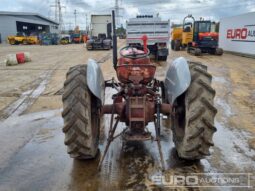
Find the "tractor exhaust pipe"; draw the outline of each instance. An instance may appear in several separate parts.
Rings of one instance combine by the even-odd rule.
[[[113,66],[116,71],[117,65],[117,39],[116,32],[115,17],[115,13],[113,9],[112,11],[112,15],[113,31]]]

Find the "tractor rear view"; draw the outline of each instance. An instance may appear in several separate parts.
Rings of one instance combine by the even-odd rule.
[[[78,65],[69,69],[66,76],[66,80],[64,84],[63,105],[63,110],[62,114],[64,121],[65,144],[67,145],[67,151],[72,158],[81,159],[88,159],[95,158],[98,152],[101,115],[110,115],[109,133],[106,146],[99,164],[100,168],[112,141],[121,136],[125,141],[140,141],[155,140],[158,146],[162,167],[164,170],[164,163],[163,154],[161,150],[160,133],[162,131],[161,122],[161,115],[167,115],[171,120],[171,127],[173,131],[173,139],[175,143],[179,157],[189,160],[201,159],[209,155],[209,149],[213,144],[212,137],[216,130],[213,123],[217,111],[213,105],[213,101],[215,92],[211,85],[212,76],[207,71],[207,67],[199,63],[191,62],[187,62],[184,58],[180,57],[172,62],[167,71],[165,80],[161,81],[155,78],[156,66],[149,58],[150,52],[144,44],[143,50],[128,46],[120,49],[120,56],[117,60],[117,42],[115,30],[115,26],[114,11],[112,12],[114,29],[113,38],[113,66],[116,71],[118,80],[104,80],[99,64],[95,61],[90,59],[86,65]],[[105,95],[105,88],[114,88],[118,92],[112,95],[112,104],[104,104]],[[119,123],[124,123],[126,127],[122,129],[120,134],[114,134],[117,128]],[[152,122],[156,128],[148,130],[147,125]],[[148,39],[145,37],[141,37],[141,42]],[[155,137],[150,133],[155,130]]]

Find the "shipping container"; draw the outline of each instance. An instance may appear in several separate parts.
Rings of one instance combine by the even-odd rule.
[[[251,12],[249,13],[240,15],[226,18],[222,18],[220,21],[219,40],[219,46],[225,50],[223,51],[229,51],[244,54],[255,56],[255,12]]]

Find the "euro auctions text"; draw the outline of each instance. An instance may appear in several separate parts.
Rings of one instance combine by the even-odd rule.
[[[161,175],[157,174],[150,177],[152,184],[151,186],[174,187],[223,187],[248,188],[252,188],[250,181],[252,174],[250,173],[190,173],[192,174],[184,175]]]

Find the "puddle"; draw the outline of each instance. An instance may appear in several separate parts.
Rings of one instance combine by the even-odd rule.
[[[223,77],[219,77],[213,76],[212,80],[213,82],[217,82],[223,84],[225,84],[230,83],[226,80],[227,79]]]
[[[235,113],[232,109],[231,107],[226,101],[222,99],[217,97],[215,100],[215,103],[218,109],[219,107],[224,111],[224,115],[227,117],[230,117],[234,115],[235,115]]]
[[[217,129],[217,131],[213,137],[216,148],[217,146],[221,151],[221,152],[224,157],[226,162],[231,163],[237,166],[242,169],[246,168],[251,170],[250,168],[252,165],[255,171],[255,162],[251,160],[253,159],[254,161],[255,157],[255,151],[251,149],[250,148],[247,142],[247,140],[252,136],[247,132],[235,130],[231,130],[225,126],[222,122],[215,121],[215,125]]]

